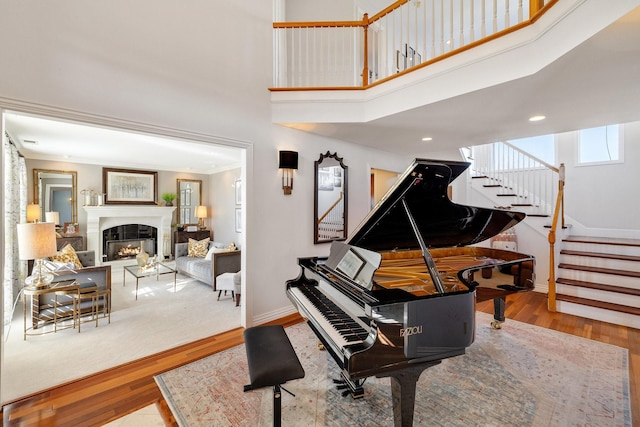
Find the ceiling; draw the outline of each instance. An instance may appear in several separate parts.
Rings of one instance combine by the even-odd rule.
[[[112,166],[122,168],[147,169],[152,162],[155,169],[167,171],[186,172],[197,174],[208,174],[227,169],[241,166],[241,149],[221,145],[158,137],[146,134],[121,131],[103,127],[91,126],[15,113],[6,113],[5,118],[5,126],[10,136],[18,143],[20,152],[28,159],[36,159]]]
[[[557,133],[609,124],[640,121],[640,7],[631,12],[549,65],[533,75],[363,123],[308,123],[290,126],[317,134],[400,154],[413,155],[505,140]],[[158,170],[187,171],[206,174],[241,165],[241,149],[174,139],[158,138],[147,135],[44,119],[25,115],[7,114],[6,127],[13,139],[17,139],[24,157],[132,168],[148,168],[150,155]],[[527,122],[528,113],[545,114],[546,120],[534,123]],[[421,142],[424,136],[432,137],[433,141]]]

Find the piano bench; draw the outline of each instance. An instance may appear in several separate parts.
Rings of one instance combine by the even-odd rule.
[[[245,347],[251,384],[243,386],[245,391],[271,386],[273,387],[273,426],[281,426],[281,385],[288,381],[305,377],[304,370],[282,326],[278,325],[248,327],[244,332]]]

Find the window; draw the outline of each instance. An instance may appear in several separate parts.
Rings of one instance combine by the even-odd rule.
[[[623,154],[622,145],[623,125],[609,125],[605,126],[581,130],[579,136],[578,164],[620,162],[623,160],[622,155]]]

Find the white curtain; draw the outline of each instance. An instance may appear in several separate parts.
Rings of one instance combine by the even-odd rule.
[[[3,319],[5,325],[11,322],[12,308],[22,286],[23,281],[26,275],[26,266],[24,262],[20,262],[18,254],[17,233],[17,224],[26,217],[27,193],[27,177],[25,160],[20,154],[9,136],[6,132],[3,139],[4,159],[3,171],[4,175],[5,189],[4,205],[5,219],[4,227],[5,231],[4,252],[4,275],[3,288],[4,296]]]

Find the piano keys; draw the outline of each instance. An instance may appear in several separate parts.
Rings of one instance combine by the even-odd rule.
[[[363,384],[368,376],[391,377],[395,425],[412,425],[416,382],[423,371],[447,358],[462,355],[475,337],[475,300],[494,299],[496,326],[504,317],[504,297],[508,294],[532,289],[534,284],[533,258],[516,252],[473,246],[511,228],[525,217],[523,213],[454,204],[446,195],[447,186],[468,167],[469,163],[416,159],[346,241],[332,243],[328,257],[299,258],[300,276],[287,282],[287,295],[341,369],[341,381],[354,398],[363,396]]]

